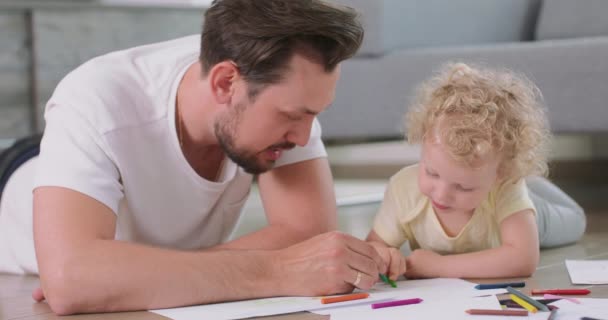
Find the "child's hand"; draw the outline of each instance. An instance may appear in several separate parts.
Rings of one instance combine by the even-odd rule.
[[[397,249],[375,241],[368,242],[374,247],[380,256],[386,263],[388,265],[388,269],[387,274],[389,278],[396,281],[399,276],[404,274],[406,270],[406,263],[405,258],[401,252]]]
[[[407,267],[405,274],[406,278],[428,278],[441,277],[440,271],[438,269],[441,265],[440,261],[441,255],[429,250],[421,249],[417,249],[412,252],[406,259],[406,263]],[[379,255],[382,257],[382,254]]]

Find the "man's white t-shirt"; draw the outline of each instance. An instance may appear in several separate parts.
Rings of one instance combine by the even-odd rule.
[[[227,239],[235,226],[250,190],[253,177],[226,157],[218,182],[209,181],[199,176],[189,164],[180,149],[175,126],[175,105],[177,88],[187,68],[197,61],[200,48],[200,36],[191,36],[112,53],[91,60],[66,76],[57,87],[45,110],[46,126],[39,157],[30,161],[15,173],[7,185],[0,210],[0,272],[37,273],[32,237],[32,189],[41,186],[59,186],[78,191],[101,202],[117,215],[116,239],[163,247],[188,250],[213,246]],[[315,120],[308,144],[283,153],[276,166],[326,156],[319,123]],[[35,177],[19,170],[36,170]]]

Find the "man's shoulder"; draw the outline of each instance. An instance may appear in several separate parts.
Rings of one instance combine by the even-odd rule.
[[[173,40],[140,46],[120,51],[113,52],[91,59],[67,75],[58,85],[47,106],[70,108],[99,125],[98,131],[108,131],[123,127],[153,121],[165,116],[170,93],[180,71],[196,60],[198,53],[196,35]]]
[[[91,59],[81,65],[66,75],[57,87],[57,91],[67,86],[80,86],[84,92],[96,92],[96,87],[86,85],[93,84],[104,87],[112,85],[114,90],[125,86],[129,87],[134,84],[140,84],[144,86],[173,80],[166,77],[174,72],[177,66],[184,65],[191,62],[193,58],[198,56],[199,49],[197,43],[198,36],[194,35],[171,40],[138,46],[118,51],[114,51]]]

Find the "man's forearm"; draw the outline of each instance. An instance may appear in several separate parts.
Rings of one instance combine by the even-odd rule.
[[[330,230],[315,230],[301,231],[290,229],[292,228],[277,225],[273,226],[271,225],[252,233],[226,243],[213,247],[214,250],[227,249],[252,249],[269,250],[285,248],[322,233],[329,231]]]
[[[279,294],[272,284],[273,269],[271,270],[273,258],[271,251],[229,251],[189,252],[172,251],[111,240],[99,240],[86,247],[90,254],[72,255],[70,261],[64,261],[62,270],[48,270],[42,274],[42,284],[47,300],[56,313],[63,314],[151,309],[218,302],[276,295]]]

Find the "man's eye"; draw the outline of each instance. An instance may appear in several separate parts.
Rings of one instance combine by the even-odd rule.
[[[286,116],[289,120],[296,121],[301,120],[302,118],[301,116],[297,115],[290,114],[286,114]]]

